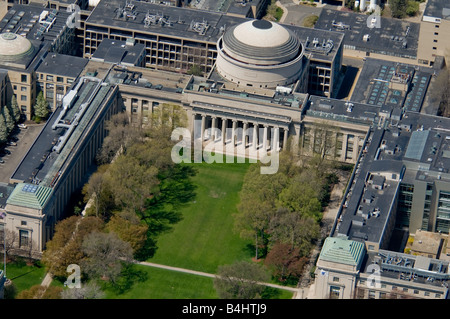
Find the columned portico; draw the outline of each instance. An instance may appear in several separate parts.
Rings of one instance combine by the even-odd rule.
[[[274,122],[262,121],[255,122],[237,118],[231,114],[229,117],[225,116],[210,114],[206,112],[195,112],[192,117],[194,122],[197,121],[197,127],[200,127],[201,132],[196,134],[194,138],[199,139],[204,143],[212,142],[213,143],[221,143],[222,146],[227,145],[234,149],[239,148],[239,152],[245,151],[248,147],[254,151],[258,150],[271,151],[278,151],[287,146],[287,141],[290,128],[283,123],[278,124]],[[230,126],[229,120],[232,122]]]

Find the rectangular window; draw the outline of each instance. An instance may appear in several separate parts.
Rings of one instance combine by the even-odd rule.
[[[335,282],[339,282],[339,277],[333,277],[333,281]]]
[[[22,86],[21,89],[22,92],[26,92],[27,90],[27,88]]]
[[[57,82],[61,82],[60,83],[64,82],[64,81],[63,77],[57,77]]]
[[[27,101],[27,96],[25,95],[21,95],[21,101]]]
[[[340,287],[332,286],[330,286],[330,299],[339,299],[340,293]]]
[[[47,81],[53,81],[53,76],[51,75],[47,75],[46,78]]]
[[[26,83],[27,81],[27,75],[23,74],[21,76],[21,81],[22,83]]]
[[[29,242],[29,231],[25,230],[20,230],[19,233],[19,247],[24,247],[28,246]]]
[[[21,221],[21,225],[24,226],[28,225],[27,224],[27,221]]]

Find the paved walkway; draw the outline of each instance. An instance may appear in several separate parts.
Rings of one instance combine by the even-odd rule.
[[[148,262],[141,262],[135,261],[136,264],[163,269],[180,272],[196,275],[201,276],[212,278],[216,278],[217,275],[209,273],[202,272],[188,269],[176,267],[164,265]],[[259,284],[274,288],[291,291],[292,292],[297,293],[299,292],[299,288],[288,287],[269,283],[260,282]]]

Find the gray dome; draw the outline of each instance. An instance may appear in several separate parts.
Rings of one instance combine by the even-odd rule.
[[[223,50],[231,57],[244,62],[265,65],[273,65],[283,63],[291,60],[302,53],[302,47],[300,41],[294,33],[282,26],[276,23],[264,20],[252,20],[232,27],[227,30],[223,36],[222,41]]]
[[[13,33],[2,33],[0,36],[0,59],[5,60],[14,60],[21,57],[30,55],[34,52],[34,48],[30,41],[24,37]]]

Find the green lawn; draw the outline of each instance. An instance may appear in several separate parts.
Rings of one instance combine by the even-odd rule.
[[[16,263],[7,263],[6,272],[7,278],[11,280],[15,286],[18,292],[28,289],[35,285],[41,284],[41,283],[45,276],[46,272],[45,267],[29,266],[26,265],[25,262],[18,262]],[[1,263],[0,266],[3,271],[3,263]]]
[[[239,201],[238,194],[242,186],[244,176],[250,164],[213,163],[213,164],[201,163],[203,164],[191,164],[199,171],[193,180],[197,187],[195,200],[182,209],[183,220],[175,225],[173,231],[159,236],[156,254],[147,261],[211,273],[216,273],[218,265],[230,264],[238,260],[250,260],[253,252],[248,246],[251,242],[241,239],[239,234],[233,232],[234,217],[232,215],[237,212],[236,206]]]
[[[173,271],[140,265],[134,265],[136,271],[142,272],[140,276],[146,278],[143,280],[136,280],[133,286],[127,291],[120,293],[111,288],[104,289],[106,299],[217,299],[218,297],[214,287],[212,278],[194,275]],[[265,299],[291,299],[293,295],[291,291],[281,290],[267,287],[262,296]]]
[[[139,265],[135,265],[136,269],[143,273],[147,280],[135,282],[131,289],[121,294],[112,289],[105,289],[106,294],[105,298],[110,299],[218,299],[217,295],[213,286],[213,279],[208,277],[204,277],[151,267]]]

